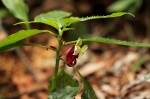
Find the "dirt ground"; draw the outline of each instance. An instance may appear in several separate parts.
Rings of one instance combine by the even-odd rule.
[[[150,48],[129,47],[110,44],[98,43],[89,43],[89,48],[84,55],[79,57],[78,61],[76,66],[82,75],[91,83],[94,90],[98,98],[99,99],[150,99],[150,82],[146,81],[143,81],[144,76],[150,71]],[[0,52],[0,99],[2,95],[6,99],[47,99],[48,89],[48,82],[54,71],[55,59],[55,52],[50,50],[45,49],[36,47],[21,47],[8,51],[4,52]],[[133,18],[129,18],[125,17],[110,19],[106,19],[89,21],[85,23],[80,23],[81,27],[75,31],[71,31],[63,36],[65,40],[70,40],[75,38],[71,36],[71,32],[76,32],[78,36],[82,36],[81,32],[85,33],[86,32],[91,33],[92,35],[118,39],[123,40],[134,41],[146,43],[150,43],[150,29],[150,23],[149,18],[150,14],[146,14],[148,10],[146,6],[145,0],[143,0],[143,3],[140,9],[134,14],[136,16]],[[75,16],[105,15],[108,14],[106,8],[115,1],[108,0],[93,0],[95,1],[87,0],[25,0],[29,8],[29,16],[31,21],[38,14],[52,10],[62,10],[71,12]],[[16,19],[11,15],[9,15],[1,20],[3,29],[0,28],[0,40],[4,39],[8,35],[17,31],[24,28],[23,26],[13,26],[12,24],[21,21]],[[38,43],[49,46],[57,46],[57,42],[55,38],[46,33],[42,33],[23,41],[33,43]],[[32,28],[45,29],[52,29],[42,24],[32,25]],[[72,68],[66,66],[66,71],[71,74],[78,78],[77,74],[76,74]],[[80,92],[76,97],[76,99],[80,99]],[[4,8],[4,7],[0,1],[0,8]]]

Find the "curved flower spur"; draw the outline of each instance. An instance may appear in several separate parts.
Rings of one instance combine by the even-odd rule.
[[[77,62],[77,59],[81,54],[82,56],[87,49],[88,47],[89,46],[85,45],[82,47],[81,48],[82,43],[82,39],[79,38],[77,41],[77,43],[67,47],[66,50],[63,51],[61,55],[62,56],[63,56],[65,52],[69,49],[69,50],[66,55],[65,61],[69,67],[71,67],[75,66]]]

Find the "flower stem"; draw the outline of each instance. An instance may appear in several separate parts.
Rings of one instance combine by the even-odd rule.
[[[59,36],[57,37],[58,43],[58,49],[56,51],[56,61],[55,68],[54,75],[52,79],[52,90],[55,90],[56,89],[57,79],[59,66],[60,56],[60,52],[63,45],[62,38],[63,31],[61,30],[59,30]]]

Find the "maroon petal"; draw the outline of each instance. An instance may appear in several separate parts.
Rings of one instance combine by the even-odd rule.
[[[68,53],[66,57],[66,62],[68,66],[73,67],[76,63],[76,61],[78,57],[78,55],[73,55],[74,53],[74,47],[75,47],[74,45]]]

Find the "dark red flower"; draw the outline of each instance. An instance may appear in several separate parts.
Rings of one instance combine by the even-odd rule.
[[[74,53],[75,49],[75,46],[76,45],[72,46],[71,50],[69,51],[66,57],[66,62],[68,66],[73,67],[76,63],[77,59],[79,55],[75,55],[75,51]]]

